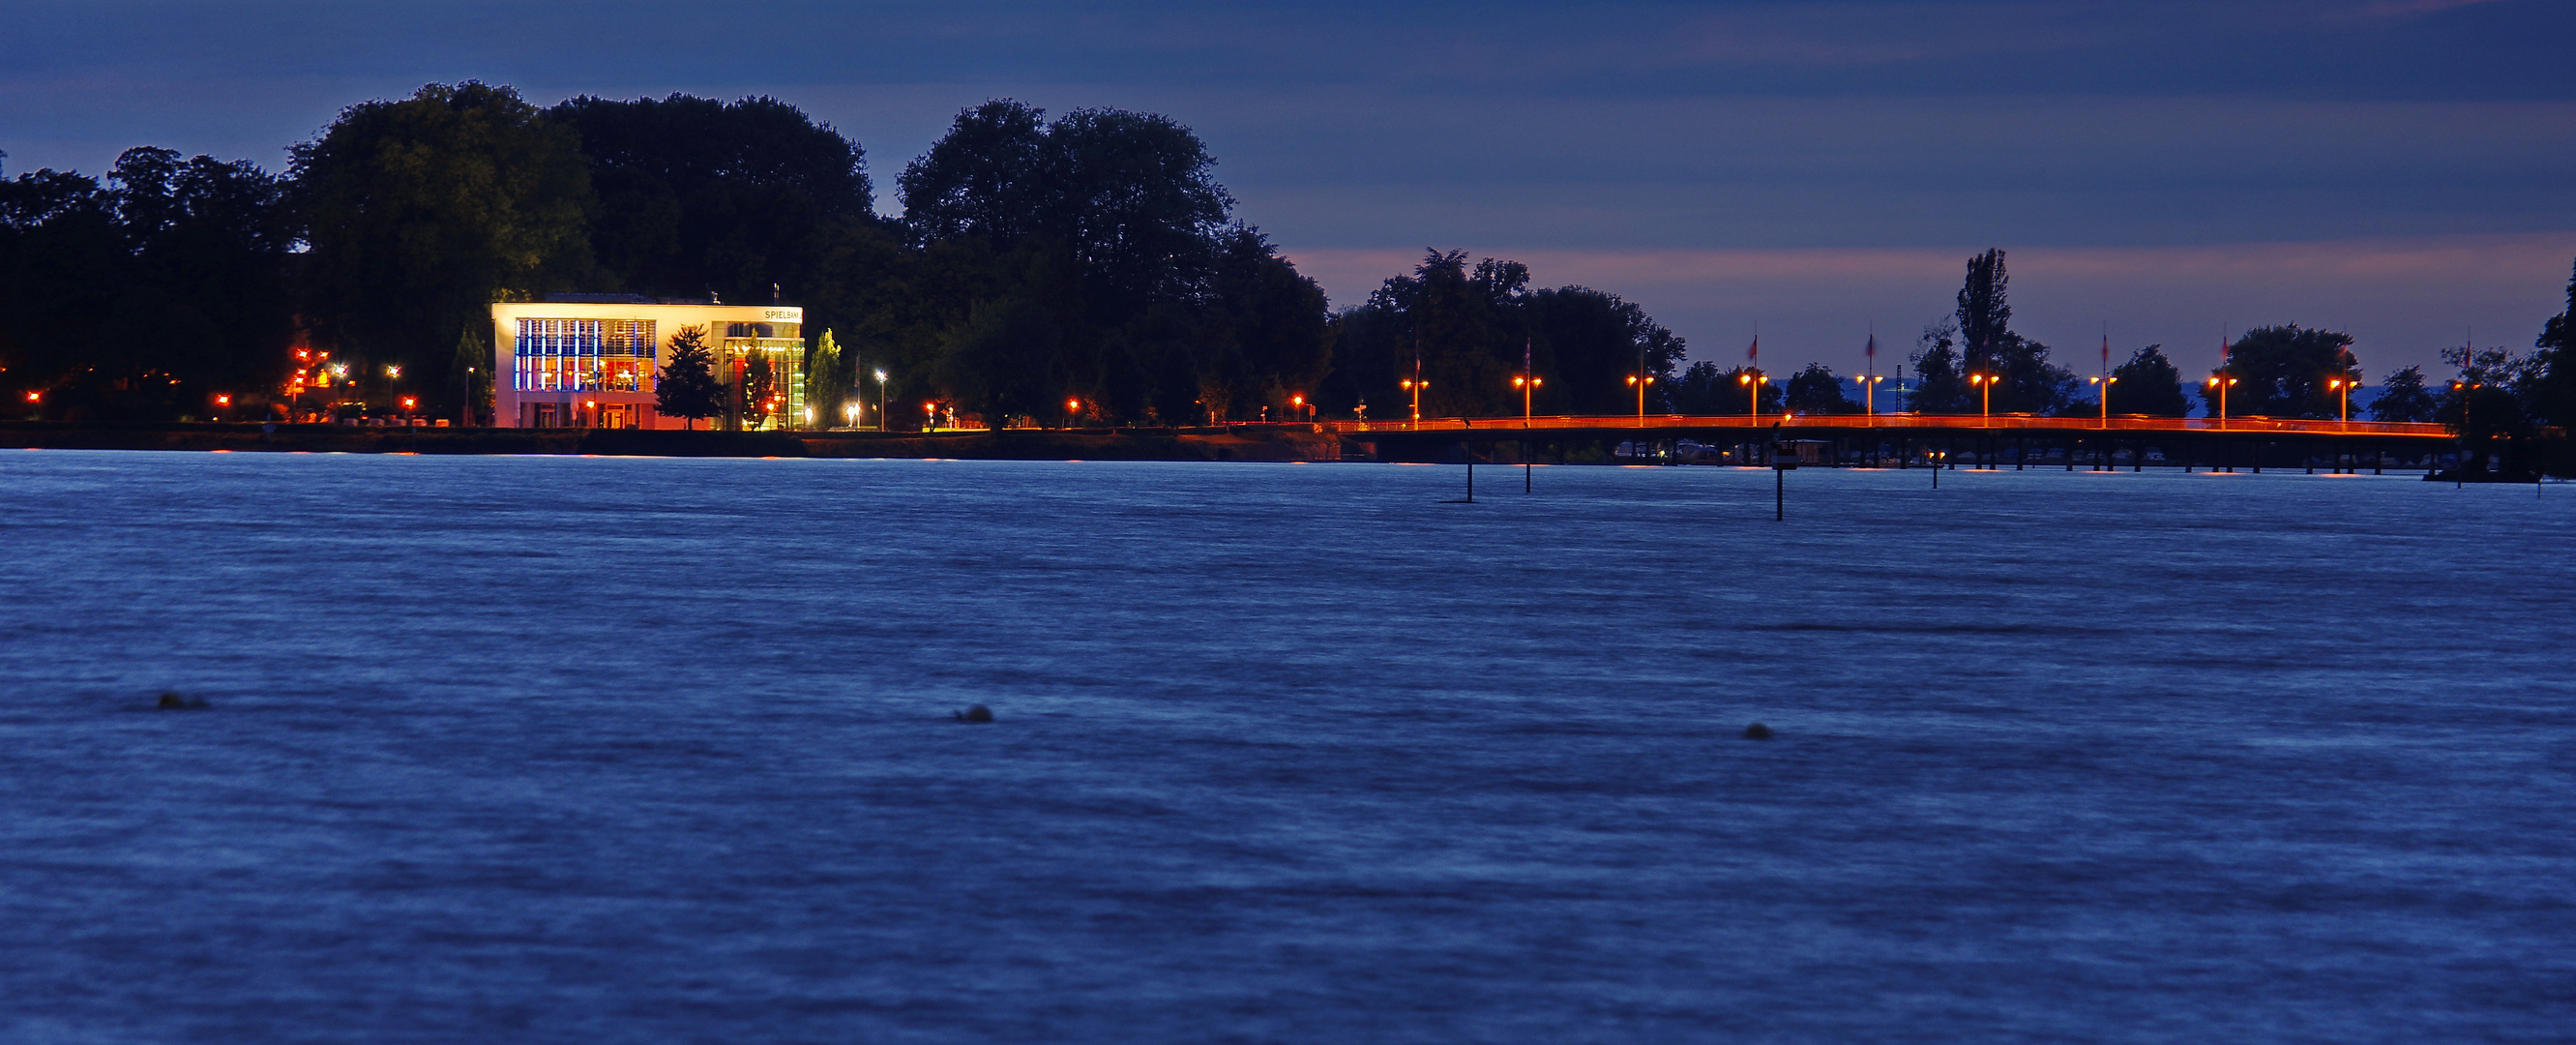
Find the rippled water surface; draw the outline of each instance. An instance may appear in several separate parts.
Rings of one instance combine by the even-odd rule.
[[[15,1042],[2567,1041],[2576,1025],[2576,488],[2446,486],[2391,476],[2069,474],[1806,470],[1788,475],[1789,522],[1773,523],[1769,472],[1615,468],[1479,469],[1480,504],[1457,504],[1457,467],[393,457],[3,452],[0,480],[0,1040]],[[206,710],[151,711],[163,689],[207,700]],[[950,719],[971,702],[995,709],[991,726]]]

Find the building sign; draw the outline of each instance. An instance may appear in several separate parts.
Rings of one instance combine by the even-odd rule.
[[[801,322],[802,314],[802,307],[772,307],[763,309],[763,320],[777,322]]]

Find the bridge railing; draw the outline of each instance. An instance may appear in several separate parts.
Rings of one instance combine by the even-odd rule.
[[[1419,421],[1328,421],[1315,423],[1316,430],[1346,434],[1429,432],[1471,433],[1540,430],[1767,429],[1777,424],[1796,429],[1915,429],[1957,431],[2101,431],[2147,433],[2285,433],[2432,438],[2450,438],[2452,434],[2441,424],[2303,419],[2113,417],[2108,420],[2064,417],[1896,414],[1856,415],[1636,415],[1632,414],[1473,418],[1429,418]]]

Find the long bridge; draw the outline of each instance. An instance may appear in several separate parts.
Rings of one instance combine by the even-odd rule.
[[[1766,464],[1775,445],[1795,446],[1803,464],[1831,466],[1980,467],[2057,465],[2141,470],[2147,466],[2259,471],[2265,466],[2337,471],[2439,468],[2457,437],[2440,424],[2271,418],[2047,417],[2023,415],[1931,415],[1911,413],[1843,415],[1587,415],[1316,422],[1313,429],[1369,445],[1379,459],[1402,461],[1460,460],[1471,454],[1488,461],[1565,460],[1570,446],[1627,444],[1631,459],[1676,463]]]

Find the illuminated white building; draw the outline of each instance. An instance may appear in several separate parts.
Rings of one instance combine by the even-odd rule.
[[[659,415],[655,388],[674,336],[688,328],[699,329],[728,404],[741,409],[740,386],[752,360],[767,359],[773,374],[774,402],[741,415],[741,427],[802,427],[807,406],[801,307],[775,304],[743,306],[669,301],[630,295],[557,295],[544,302],[504,302],[491,305],[496,364],[494,387],[495,424],[502,427],[684,428],[687,420]],[[696,427],[724,427],[728,415],[721,413]]]

